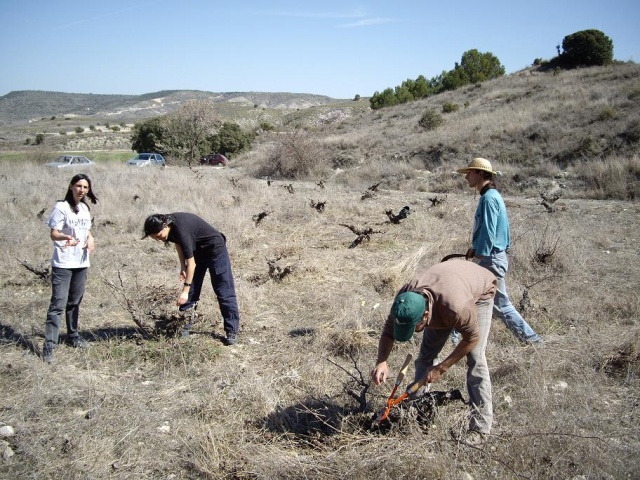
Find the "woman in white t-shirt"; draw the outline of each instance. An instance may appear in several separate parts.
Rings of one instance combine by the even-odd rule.
[[[71,180],[65,198],[55,204],[47,222],[50,229],[50,237],[53,242],[54,248],[51,264],[52,268],[52,294],[45,325],[45,341],[43,351],[43,360],[49,363],[53,363],[53,353],[59,341],[59,325],[64,312],[66,319],[68,343],[77,348],[88,348],[87,342],[80,337],[78,330],[79,306],[83,298],[88,268],[90,264],[88,255],[94,252],[94,239],[91,233],[91,218],[86,198],[95,204],[97,199],[92,190],[91,181],[86,174],[77,174]]]

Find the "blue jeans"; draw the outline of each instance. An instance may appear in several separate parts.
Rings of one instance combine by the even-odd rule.
[[[467,374],[466,379],[471,411],[470,416],[469,430],[474,430],[484,433],[490,433],[493,418],[491,381],[485,353],[491,324],[493,300],[481,300],[476,303],[480,339],[471,352],[467,353]],[[430,329],[426,327],[424,332],[419,355],[415,362],[415,381],[419,380],[425,376],[429,367],[433,365],[452,331],[447,329],[439,330]]]
[[[189,306],[198,302],[200,298],[204,278],[207,270],[209,270],[212,286],[217,298],[220,310],[224,323],[224,331],[227,333],[239,333],[240,318],[230,260],[226,246],[224,246],[222,251],[217,255],[213,257],[201,258],[195,258],[196,265],[194,275],[188,296],[188,301],[183,308],[183,310]]]
[[[521,316],[510,301],[507,291],[505,280],[505,276],[508,270],[508,257],[505,251],[492,253],[491,255],[480,258],[479,265],[489,270],[496,276],[498,281],[496,294],[494,299],[493,314],[504,323],[505,326],[521,340],[527,342],[536,342],[542,339]]]
[[[52,294],[45,325],[45,343],[50,346],[54,346],[58,344],[59,340],[59,327],[63,311],[65,314],[68,338],[79,337],[78,329],[79,307],[84,294],[88,268],[71,269],[52,267]]]

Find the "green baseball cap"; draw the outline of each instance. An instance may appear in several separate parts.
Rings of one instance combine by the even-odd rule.
[[[394,328],[393,330],[394,340],[401,342],[405,342],[411,339],[414,333],[416,325],[422,320],[427,307],[426,300],[424,296],[418,293],[409,291],[397,295],[392,306],[391,312],[394,318]]]

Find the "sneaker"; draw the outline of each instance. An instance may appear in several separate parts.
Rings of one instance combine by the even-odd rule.
[[[544,347],[545,343],[543,338],[541,336],[537,335],[536,336],[525,340],[526,345],[531,345],[539,347]]]
[[[54,360],[54,346],[45,344],[43,348],[42,355],[42,357],[43,361],[49,364],[52,364]]]
[[[182,328],[180,335],[183,338],[188,338],[190,335],[190,331],[192,327],[192,324],[185,324]]]
[[[71,341],[71,345],[75,348],[82,349],[86,349],[90,348],[88,342],[81,337],[77,336],[79,337],[72,337]]]
[[[192,309],[196,309],[197,307],[198,302],[196,301],[189,301],[184,304],[179,306],[179,311],[182,312],[188,311]]]
[[[487,439],[486,435],[478,431],[469,431],[463,440],[463,443],[469,446],[474,447],[478,447],[486,443]]]
[[[461,439],[460,437],[460,442],[468,446],[473,447],[479,447],[483,445],[487,442],[486,435],[478,431],[474,430],[469,430]]]
[[[450,434],[453,440],[461,444],[476,448],[481,446],[488,442],[488,434],[484,434],[476,430],[468,430],[465,432],[450,430]]]
[[[235,345],[237,342],[237,334],[233,332],[227,332],[225,341],[226,345]]]

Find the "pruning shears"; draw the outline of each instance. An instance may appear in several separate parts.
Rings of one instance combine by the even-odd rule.
[[[411,353],[409,353],[406,358],[398,374],[392,391],[386,402],[386,406],[380,412],[376,420],[379,423],[383,422],[388,416],[392,408],[409,397],[410,393],[408,390],[397,398],[394,398],[395,394],[405,375],[410,363],[413,358]]]

